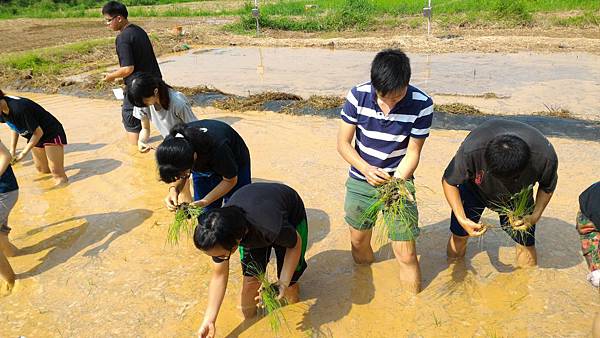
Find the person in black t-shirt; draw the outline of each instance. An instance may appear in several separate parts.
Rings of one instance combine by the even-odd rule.
[[[241,309],[245,319],[255,317],[260,285],[257,274],[265,273],[272,249],[276,253],[279,297],[284,298],[290,303],[298,302],[299,287],[297,282],[307,266],[304,256],[306,250],[308,231],[306,212],[302,199],[294,189],[283,184],[273,183],[255,183],[243,187],[235,193],[223,208],[213,210],[202,216],[194,234],[194,242],[196,247],[212,257],[214,264],[209,290],[207,309],[199,333],[200,337],[214,336],[216,319],[226,290],[229,270],[229,261],[231,254],[239,248],[243,275]]]
[[[185,199],[186,194],[182,193],[187,185],[191,173],[193,181],[195,205],[210,209],[221,207],[224,201],[226,202],[234,192],[243,186],[251,183],[250,155],[247,146],[239,134],[229,125],[221,121],[205,119],[184,124],[178,124],[171,129],[170,133],[156,149],[156,157],[160,177],[163,182],[169,183],[169,191],[165,201],[167,208],[172,211],[176,210],[177,206],[183,202],[190,202]]]
[[[557,184],[557,173],[558,161],[556,153],[547,138],[536,129],[524,123],[498,119],[493,119],[482,124],[471,132],[463,142],[444,172],[442,184],[446,198],[452,209],[450,229],[452,233],[448,243],[447,252],[449,258],[454,259],[461,258],[465,255],[468,238],[482,235],[485,230],[478,222],[485,208],[494,209],[494,206],[525,188],[531,185],[539,184],[535,200],[530,200],[530,205],[535,204],[531,215],[526,216],[524,220],[529,226],[527,233],[522,236],[507,231],[516,243],[517,266],[533,266],[537,264],[535,245],[535,227],[551,198]],[[510,230],[507,217],[500,217],[503,229]]]
[[[132,24],[128,21],[128,12],[126,6],[116,1],[110,1],[102,7],[102,13],[105,19],[107,26],[114,31],[120,32],[115,41],[117,54],[119,59],[120,68],[113,72],[105,76],[104,80],[109,82],[119,78],[123,78],[125,85],[129,86],[133,75],[137,73],[144,72],[149,73],[158,78],[163,78],[150,40],[147,34],[143,29],[136,25]],[[127,134],[128,142],[136,146],[142,129],[140,120],[133,116],[133,105],[125,94],[122,109],[122,121]]]
[[[33,101],[23,97],[7,96],[0,89],[0,122],[10,124],[12,136],[10,151],[14,162],[18,162],[31,151],[33,155],[33,159],[37,170],[42,173],[51,173],[57,185],[67,183],[68,179],[65,173],[64,164],[64,147],[67,143],[67,138],[62,125],[55,117],[38,104]],[[28,140],[27,144],[19,154],[16,154],[16,148],[19,134]]]

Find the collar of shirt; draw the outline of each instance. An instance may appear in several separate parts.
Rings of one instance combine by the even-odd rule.
[[[409,107],[412,103],[412,91],[410,86],[408,86],[407,91],[405,95],[390,111],[388,115],[396,113],[402,108]],[[383,112],[379,105],[377,101],[377,96],[375,88],[371,85],[370,95],[370,99],[377,112]]]

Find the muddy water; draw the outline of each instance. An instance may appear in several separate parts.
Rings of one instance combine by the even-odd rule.
[[[269,113],[236,114],[209,109],[195,111],[200,117],[221,119],[233,125],[246,140],[252,153],[254,181],[282,181],[299,190],[308,209],[310,235],[307,256],[309,267],[302,279],[301,303],[285,309],[291,337],[321,336],[346,337],[419,336],[500,337],[589,336],[592,315],[600,310],[599,294],[585,282],[586,267],[579,253],[578,237],[573,227],[577,194],[595,180],[590,171],[600,166],[600,143],[552,137],[561,162],[557,192],[538,228],[539,269],[515,270],[513,264],[514,246],[505,234],[492,232],[469,245],[466,265],[448,266],[445,257],[449,213],[438,184],[441,172],[467,132],[435,129],[425,145],[423,159],[416,174],[422,230],[418,245],[425,289],[418,297],[405,294],[398,286],[398,265],[389,257],[389,245],[376,245],[378,261],[370,267],[354,267],[349,251],[348,232],[343,220],[343,200],[347,166],[335,152],[336,121],[318,117],[294,117]],[[10,218],[13,242],[24,251],[11,261],[20,277],[14,293],[0,300],[0,337],[192,337],[203,317],[211,262],[186,241],[174,248],[165,244],[167,224],[172,216],[161,204],[167,187],[157,181],[152,154],[140,154],[123,144],[118,102],[59,96],[29,95],[61,119],[71,143],[66,149],[66,167],[72,183],[68,187],[53,190],[47,176],[36,174],[30,160],[14,168],[22,189],[20,199]],[[244,328],[236,307],[241,278],[239,259],[232,259],[229,288],[217,324],[218,336],[271,337],[268,321],[263,320]],[[7,143],[7,128],[1,127],[0,138]]]
[[[432,94],[438,103],[463,102],[472,104],[487,112],[496,113],[527,113],[562,108],[569,110],[579,117],[600,120],[600,56],[582,53],[559,53],[545,54],[525,53],[507,54],[451,53],[434,55],[412,54],[413,83]],[[211,85],[224,91],[240,95],[268,91],[281,91],[299,94],[306,97],[313,94],[343,96],[350,87],[369,79],[369,66],[375,53],[349,50],[333,50],[313,48],[249,48],[229,47],[198,50],[163,60],[161,67],[168,83],[182,86]],[[501,99],[487,99],[473,96],[494,92]]]

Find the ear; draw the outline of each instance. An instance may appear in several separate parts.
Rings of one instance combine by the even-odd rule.
[[[154,91],[154,95],[157,96],[159,92],[158,88],[155,88]]]

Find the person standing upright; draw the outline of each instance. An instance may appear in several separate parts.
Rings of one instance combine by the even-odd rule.
[[[102,11],[107,26],[114,31],[119,31],[115,43],[120,66],[117,70],[106,75],[104,81],[110,82],[118,78],[123,78],[125,85],[129,86],[134,74],[142,72],[149,73],[158,78],[162,78],[162,76],[151,42],[146,32],[140,27],[128,21],[128,12],[126,6],[119,2],[115,1],[109,1],[103,6]],[[140,132],[142,128],[140,120],[133,116],[133,105],[125,94],[122,107],[122,121],[127,134],[128,144],[137,145]]]

